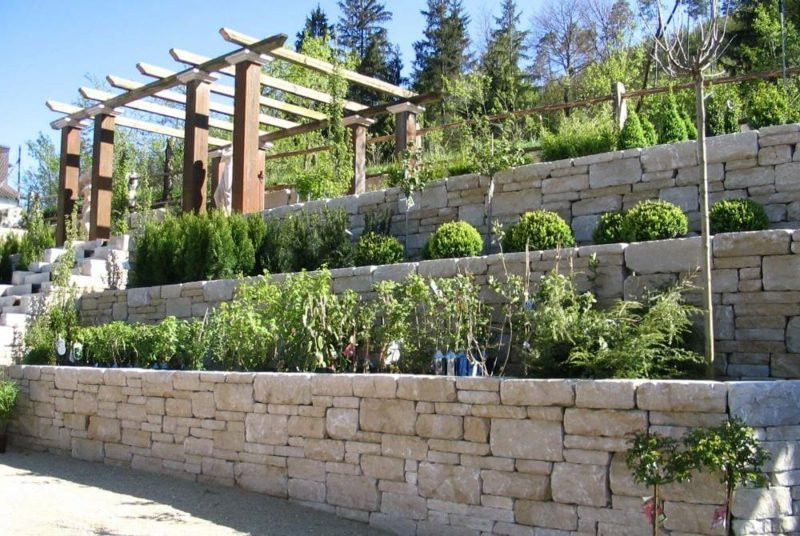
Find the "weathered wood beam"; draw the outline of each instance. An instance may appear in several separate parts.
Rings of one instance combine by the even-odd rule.
[[[352,184],[349,193],[352,194],[358,194],[366,192],[366,150],[367,128],[376,122],[375,120],[361,117],[362,116],[354,116],[349,118],[344,123],[347,127],[351,129],[351,139],[353,146],[353,160],[354,172]]]
[[[339,69],[340,76],[350,82],[394,96],[404,98],[409,98],[415,96],[414,92],[396,85],[346,69]],[[311,69],[324,74],[331,74],[337,69],[334,65],[328,62],[299,53],[283,47],[279,47],[271,51],[269,55],[282,60]],[[257,39],[232,29],[223,27],[219,31],[225,40],[242,46],[247,46],[257,41]]]
[[[202,213],[206,211],[206,181],[208,161],[208,141],[210,84],[202,79],[198,79],[187,82],[186,86],[187,96],[186,115],[184,127],[184,152],[183,165],[182,208],[183,212]]]
[[[235,88],[233,149],[232,170],[232,212],[244,214],[261,211],[263,207],[264,190],[263,183],[263,165],[259,166],[259,138],[256,121],[259,111],[259,106],[261,64],[250,61],[243,61],[236,64]]]
[[[190,69],[166,78],[160,79],[133,90],[128,91],[100,104],[90,108],[86,108],[70,115],[69,120],[77,122],[94,116],[105,110],[112,110],[134,101],[153,95],[158,92],[180,84],[182,75],[192,72],[196,69]],[[257,54],[263,54],[275,48],[282,46],[286,39],[286,34],[279,34],[267,38],[251,45],[248,49],[243,48],[216,58],[209,59],[196,66],[197,70],[204,73],[213,73],[229,66],[229,57],[247,51]],[[53,128],[60,128],[53,123]]]
[[[260,105],[268,108],[299,116],[312,119],[326,119],[326,114],[300,106],[288,103],[268,97],[260,96]],[[137,63],[137,68],[143,75],[155,78],[163,78],[173,75],[174,71],[142,62]],[[234,88],[230,86],[216,83],[211,83],[211,92],[220,95],[228,97],[234,97]]]
[[[411,147],[418,147],[417,126],[417,115],[425,110],[425,108],[408,102],[387,106],[387,111],[395,115],[395,140],[394,155],[400,155]]]
[[[327,93],[313,89],[278,78],[262,74],[260,76],[260,84],[288,93],[319,102],[327,104],[332,103],[332,97]],[[201,66],[207,58],[203,56],[187,51],[180,49],[173,48],[169,52],[176,61],[192,66]],[[350,111],[358,111],[366,109],[366,105],[346,100],[343,103],[343,107]],[[230,68],[226,69],[221,69],[217,72],[231,76],[235,76],[235,69]]]
[[[111,211],[115,117],[108,114],[102,113],[94,116],[94,134],[91,185],[91,200],[89,240],[110,239],[111,231]]]
[[[66,126],[61,129],[61,149],[59,167],[59,185],[57,203],[56,242],[57,247],[63,246],[66,240],[67,219],[71,217],[72,211],[79,194],[79,186],[81,147],[80,126]]]

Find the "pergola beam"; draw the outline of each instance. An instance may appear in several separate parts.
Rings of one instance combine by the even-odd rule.
[[[332,103],[332,96],[327,93],[313,89],[278,78],[263,74],[260,75],[260,84],[281,91],[326,104]],[[169,51],[175,60],[188,65],[197,67],[202,66],[208,60],[206,57],[181,49],[174,48]],[[368,108],[364,105],[351,101],[344,100],[342,105],[346,110],[353,111],[360,111]],[[218,72],[230,76],[235,77],[235,69],[231,67],[224,69],[219,69]]]
[[[122,127],[169,136],[174,138],[183,139],[184,135],[183,130],[123,116],[116,116],[116,126]],[[54,112],[68,114],[55,122],[57,128],[61,128],[70,124],[75,124],[74,121],[66,121],[67,117],[81,110],[80,107],[55,101],[49,100],[46,103],[49,109]],[[223,147],[231,145],[231,141],[214,137],[209,137],[209,145],[217,147]],[[79,124],[85,126],[82,120]]]
[[[394,96],[407,99],[416,96],[414,92],[396,85],[346,69],[338,69],[339,75],[350,82]],[[269,55],[282,60],[311,69],[324,74],[333,74],[337,68],[331,63],[299,53],[283,47],[279,47],[271,51]],[[225,40],[241,46],[248,46],[258,41],[253,37],[229,28],[222,27],[219,31]]]
[[[306,118],[318,120],[327,118],[326,114],[300,106],[288,103],[268,97],[260,96],[260,104],[265,107]],[[142,75],[154,78],[163,78],[173,75],[174,71],[164,68],[143,62],[139,62],[136,67]],[[212,83],[210,87],[211,92],[220,95],[228,97],[234,97],[234,88],[230,86],[216,83]]]
[[[84,108],[69,116],[68,121],[77,122],[94,116],[100,113],[120,107],[132,102],[149,96],[182,83],[181,79],[184,74],[192,73],[195,69],[190,69],[163,79],[160,79],[133,90],[128,91],[98,105],[91,108]],[[206,73],[214,73],[230,66],[229,57],[244,52],[248,50],[255,54],[262,54],[283,45],[287,37],[284,33],[266,38],[246,48],[242,48],[236,51],[202,62],[196,66],[197,70]],[[60,128],[53,124],[53,128]]]
[[[264,124],[282,129],[300,126],[298,123],[278,118],[264,114],[259,114],[259,121]],[[108,75],[106,80],[114,87],[129,90],[141,87],[145,84],[125,79],[114,75]],[[186,96],[180,93],[169,91],[161,91],[151,96],[173,102],[184,104],[186,103]],[[229,105],[214,102],[210,102],[210,111],[232,116],[234,115],[234,107]]]

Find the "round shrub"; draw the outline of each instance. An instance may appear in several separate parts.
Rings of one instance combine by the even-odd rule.
[[[686,216],[680,208],[673,204],[666,201],[651,201],[643,201],[627,211],[623,219],[622,228],[622,238],[628,242],[633,242],[674,238],[684,236],[688,231],[688,222]]]
[[[426,244],[424,254],[425,258],[432,259],[472,256],[479,255],[483,248],[483,241],[478,231],[469,223],[462,221],[444,223],[435,231]]]
[[[761,204],[748,199],[719,200],[712,207],[709,214],[710,225],[712,233],[718,233],[763,230],[768,227],[768,218],[765,210]]]
[[[622,211],[606,212],[601,215],[597,226],[593,232],[593,242],[596,244],[609,244],[618,243],[623,241],[623,223],[625,215]]]
[[[575,245],[575,240],[571,229],[564,219],[555,212],[543,210],[536,210],[524,214],[519,222],[510,227],[503,240],[503,247],[506,252],[524,251],[527,245],[528,249],[535,250],[553,249],[558,247]]]
[[[354,259],[356,266],[379,265],[402,262],[404,251],[403,245],[394,237],[375,233],[376,232],[369,232],[362,235],[357,242],[355,248]]]

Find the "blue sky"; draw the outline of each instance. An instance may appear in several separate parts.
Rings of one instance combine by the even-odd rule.
[[[168,54],[169,48],[178,47],[209,56],[215,56],[232,48],[216,33],[222,25],[256,36],[286,33],[292,43],[307,14],[319,3],[332,20],[339,20],[336,0],[117,0],[0,0],[0,47],[3,74],[0,86],[0,145],[10,146],[15,160],[17,147],[41,131],[48,133],[57,142],[56,134],[48,124],[58,117],[44,106],[47,99],[71,102],[78,97],[77,88],[88,84],[87,75],[101,80],[106,74],[116,74],[130,79],[147,81],[134,69],[136,62],[141,61],[172,68],[176,66]],[[407,73],[413,58],[412,43],[421,38],[424,19],[420,12],[426,0],[386,0],[387,7],[395,15],[388,27],[391,40],[400,45]],[[473,20],[472,35],[480,34],[488,13],[499,11],[500,1],[463,0]],[[523,24],[527,25],[534,10],[543,0],[519,1],[523,9]],[[27,156],[23,147],[23,166]]]

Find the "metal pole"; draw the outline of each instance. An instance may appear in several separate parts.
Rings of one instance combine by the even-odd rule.
[[[17,206],[21,205],[20,204],[21,186],[21,146],[19,146],[18,149],[17,172],[18,177],[17,198]]]
[[[783,76],[784,92],[787,88],[787,73],[786,50],[785,18],[785,0],[779,0],[780,11],[781,33],[782,57],[782,72]]]

